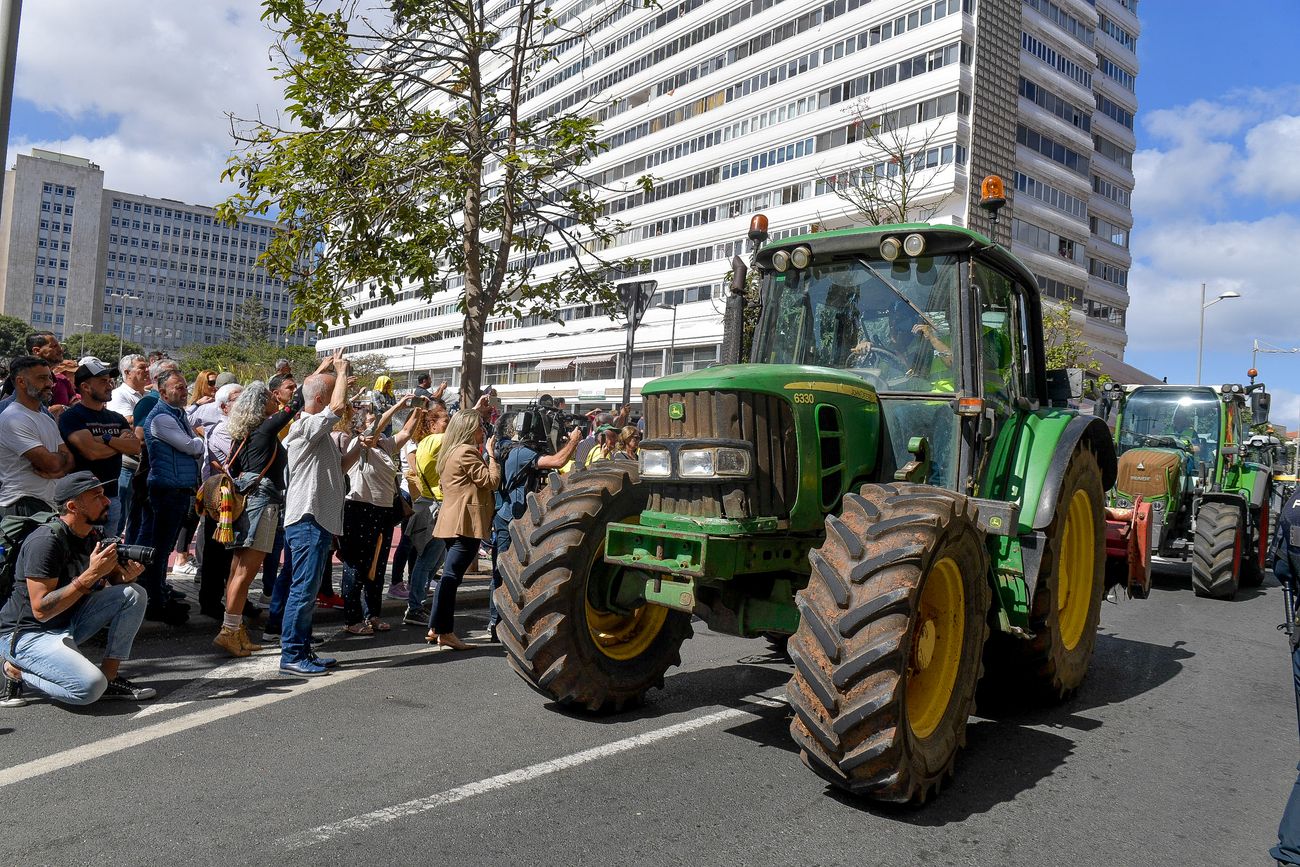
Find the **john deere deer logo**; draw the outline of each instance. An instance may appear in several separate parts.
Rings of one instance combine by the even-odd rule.
[[[671,402],[668,407],[668,415],[671,420],[678,421],[684,419],[685,413],[685,405],[681,402]]]

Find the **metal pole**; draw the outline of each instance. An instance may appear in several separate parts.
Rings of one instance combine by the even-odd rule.
[[[1293,635],[1296,625],[1294,598],[1291,586],[1289,581],[1281,581],[1283,602],[1285,611],[1285,617],[1282,628],[1288,639],[1288,645],[1293,656],[1297,652],[1294,646],[1294,639]],[[1300,682],[1296,682],[1293,674],[1293,681],[1297,714],[1298,733],[1300,733]]]
[[[631,364],[634,346],[634,335],[636,323],[634,313],[629,313],[628,317],[626,341],[622,399],[620,406],[628,406],[631,402]]]
[[[672,308],[672,323],[670,335],[670,344],[669,365],[671,366],[675,350],[675,330],[677,314],[677,306],[675,303]]]
[[[16,61],[22,4],[22,0],[0,0],[0,41],[3,45],[3,66],[0,70],[0,173],[7,167],[7,144],[9,136]]]
[[[1201,283],[1200,312],[1200,323],[1198,345],[1196,385],[1201,385],[1204,332],[1205,302],[1206,283]]]

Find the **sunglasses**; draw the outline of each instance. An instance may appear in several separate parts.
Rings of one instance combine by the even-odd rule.
[[[211,387],[216,385],[216,380],[217,379],[213,378],[207,380],[207,385]]]

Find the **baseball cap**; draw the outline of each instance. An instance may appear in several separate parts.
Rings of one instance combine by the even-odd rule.
[[[81,494],[104,485],[91,471],[84,470],[75,472],[63,477],[57,481],[54,494],[56,502],[59,506],[75,498]]]
[[[81,358],[75,374],[74,383],[79,386],[84,380],[103,375],[117,376],[119,372],[117,365],[109,365],[93,355]]]

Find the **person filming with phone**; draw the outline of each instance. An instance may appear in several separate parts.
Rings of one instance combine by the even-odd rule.
[[[87,705],[102,699],[138,701],[155,697],[154,689],[135,685],[119,673],[120,663],[129,658],[135,636],[144,618],[148,594],[135,583],[145,565],[127,558],[115,539],[102,538],[110,506],[102,481],[89,471],[77,471],[59,480],[55,489],[59,517],[43,522],[22,540],[15,567],[13,592],[0,612],[0,656],[3,660],[4,686],[0,707],[20,707],[28,702],[23,693],[28,685],[57,701],[71,705]],[[103,661],[97,668],[77,648],[107,627]]]

